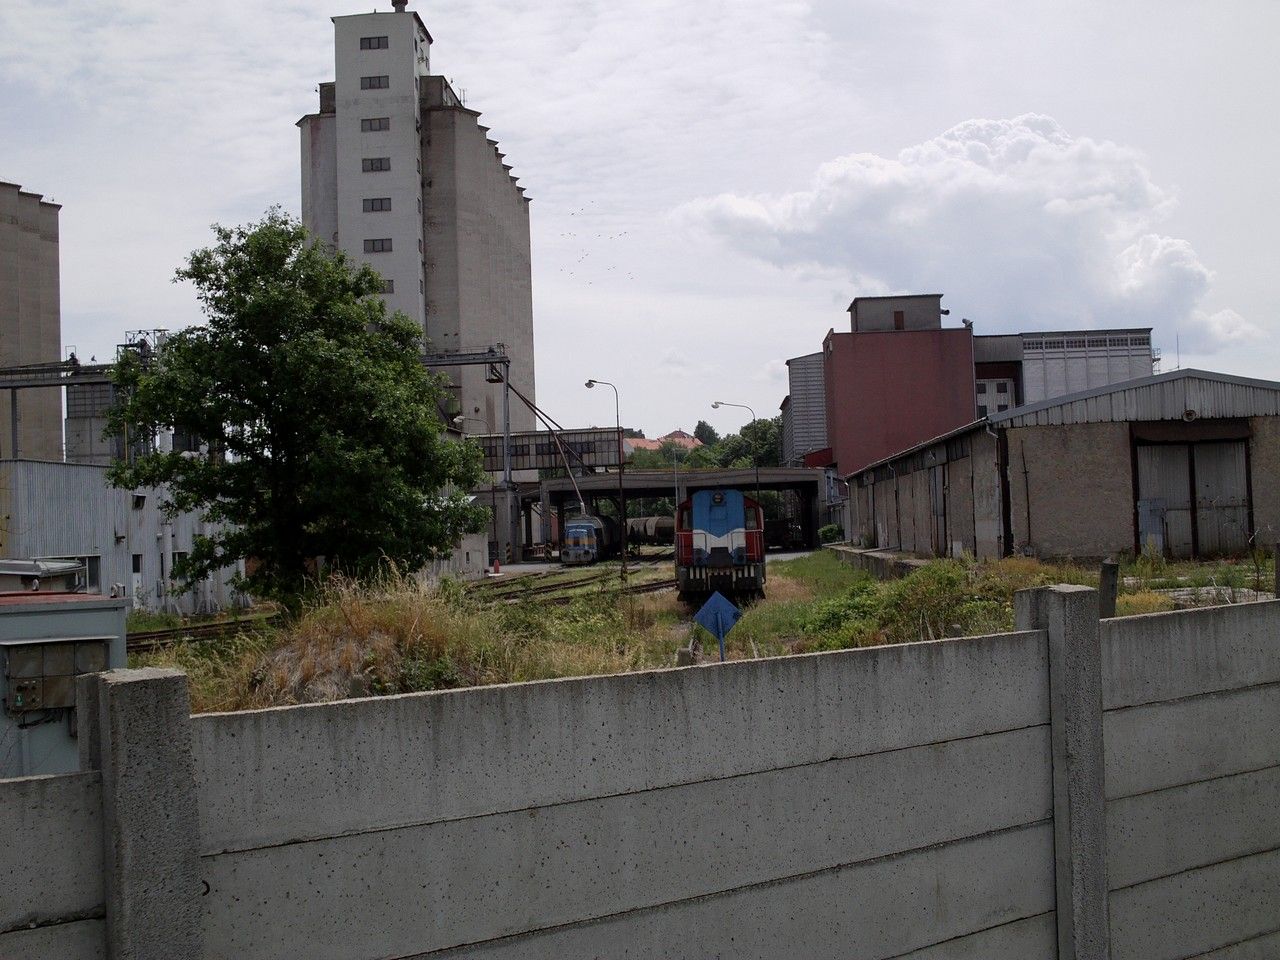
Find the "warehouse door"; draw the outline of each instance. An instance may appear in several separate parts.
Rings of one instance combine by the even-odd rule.
[[[1248,519],[1249,513],[1245,443],[1241,441],[1195,444],[1193,448],[1196,503],[1196,520],[1199,554],[1206,555],[1242,553],[1247,549],[1249,540]]]
[[[1154,548],[1173,558],[1239,553],[1247,549],[1249,537],[1249,503],[1247,479],[1247,457],[1245,441],[1231,441],[1137,446],[1139,499],[1137,504],[1140,548]]]
[[[1139,496],[1139,524],[1140,546],[1143,551],[1153,549],[1164,555],[1180,558],[1191,557],[1193,552],[1192,516],[1189,477],[1189,446],[1179,445],[1138,446]]]

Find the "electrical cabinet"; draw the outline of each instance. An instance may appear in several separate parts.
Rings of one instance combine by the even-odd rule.
[[[52,638],[30,641],[0,641],[0,654],[4,659],[5,688],[4,707],[7,713],[15,714],[75,707],[75,676],[107,669],[109,647],[114,638],[109,636],[85,637]]]
[[[79,675],[120,668],[126,665],[126,600],[81,593],[0,593],[0,778],[72,772],[79,768],[78,719],[76,707],[76,680]]]

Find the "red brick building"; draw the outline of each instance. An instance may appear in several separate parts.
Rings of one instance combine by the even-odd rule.
[[[833,464],[842,476],[902,450],[974,421],[975,405],[973,337],[969,326],[942,329],[941,295],[858,298],[850,305],[851,333],[828,332],[823,347],[828,440]]]

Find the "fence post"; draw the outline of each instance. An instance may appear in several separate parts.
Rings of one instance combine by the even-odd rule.
[[[1275,542],[1273,549],[1274,577],[1275,581],[1273,587],[1273,598],[1280,601],[1280,542]]]
[[[1101,659],[1098,593],[1088,587],[1060,585],[1017,592],[1015,596],[1015,621],[1018,630],[1040,629],[1048,632],[1054,816],[1057,927],[1059,960],[1106,960],[1110,955],[1106,871],[1106,842],[1101,685]]]
[[[1115,616],[1119,584],[1119,565],[1116,561],[1107,560],[1102,562],[1100,570],[1099,599],[1099,615],[1101,619],[1109,619]]]
[[[108,956],[135,960],[198,960],[202,956],[199,837],[186,675],[176,670],[150,668],[111,671],[79,679],[79,733],[82,768],[101,770],[103,803],[104,883]]]

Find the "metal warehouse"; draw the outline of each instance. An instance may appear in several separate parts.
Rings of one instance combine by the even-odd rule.
[[[999,412],[868,466],[850,476],[849,529],[867,545],[928,555],[1095,557],[1152,549],[1180,558],[1243,553],[1255,542],[1270,545],[1280,533],[1280,383],[1188,369],[1113,384]]]

